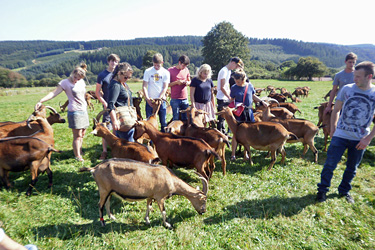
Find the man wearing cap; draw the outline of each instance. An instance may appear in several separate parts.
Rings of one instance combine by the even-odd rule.
[[[239,57],[233,57],[226,66],[223,67],[219,72],[217,80],[217,107],[218,111],[220,111],[225,107],[229,105],[231,97],[230,96],[230,87],[229,80],[231,76],[231,71],[236,69],[239,68],[243,68],[244,65],[242,61]],[[224,123],[224,118],[221,116],[219,116],[218,119],[217,129],[222,132],[226,134]]]

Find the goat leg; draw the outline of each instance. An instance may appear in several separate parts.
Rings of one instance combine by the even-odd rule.
[[[116,220],[115,216],[111,213],[110,208],[110,202],[111,196],[109,196],[105,204],[105,206],[107,214],[111,220]]]
[[[8,189],[12,186],[11,185],[9,181],[8,176],[9,175],[8,171],[0,167],[0,178],[4,184],[5,188]]]
[[[29,196],[30,196],[32,192],[33,187],[34,187],[38,180],[38,178],[33,178],[35,179],[32,179],[28,189],[27,188],[26,195]]]
[[[271,170],[276,160],[276,151],[275,150],[271,150],[271,160],[270,165],[268,169],[269,170]]]
[[[151,210],[152,212],[152,200],[153,202],[152,198],[148,198],[147,201],[147,208],[146,212],[145,219],[147,225],[151,225],[150,224],[149,216]]]
[[[167,228],[170,229],[172,228],[171,224],[169,224],[166,220],[166,213],[165,209],[164,204],[165,199],[160,199],[162,200],[158,201],[157,200],[159,208],[161,212],[163,221],[163,225]]]

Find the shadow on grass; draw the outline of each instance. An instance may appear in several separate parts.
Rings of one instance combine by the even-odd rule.
[[[48,225],[34,228],[39,236],[45,238],[55,237],[63,240],[67,240],[77,238],[78,235],[89,235],[99,237],[103,234],[114,232],[121,233],[133,231],[145,231],[151,228],[158,227],[163,227],[162,222],[162,216],[159,209],[155,209],[153,213],[157,213],[158,214],[151,217],[150,225],[147,225],[144,220],[142,221],[137,221],[130,219],[129,223],[118,222],[122,219],[118,216],[116,221],[108,219],[107,215],[105,218],[106,226],[102,227],[98,218],[99,214],[94,218],[90,218],[93,219],[92,223],[81,224],[67,223]],[[176,224],[181,222],[189,218],[197,215],[194,211],[187,209],[177,214],[167,216],[167,220],[172,226],[172,230],[176,228]],[[146,208],[142,212],[146,212]],[[129,217],[132,215],[128,215]],[[146,201],[145,204],[146,207]]]
[[[291,217],[298,214],[306,207],[317,202],[315,200],[316,194],[308,194],[308,195],[301,197],[283,198],[285,197],[272,197],[264,199],[244,200],[232,205],[223,208],[223,212],[210,217],[204,220],[205,224],[212,224],[221,223],[224,221],[228,221],[237,218],[264,219],[272,219],[279,216]],[[331,194],[326,197],[329,198],[333,198],[338,196],[335,194]]]

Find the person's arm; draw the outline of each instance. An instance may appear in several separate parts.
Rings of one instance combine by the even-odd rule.
[[[163,99],[164,98],[168,88],[168,84],[170,84],[168,82],[164,82],[163,84],[163,88],[159,96],[160,99]]]
[[[194,105],[195,99],[194,100],[195,89],[197,88],[190,86],[190,96],[191,106],[195,108],[195,103]]]
[[[361,150],[363,150],[368,146],[375,135],[375,126],[374,126],[369,135],[366,136],[362,138],[358,144],[356,145],[356,149]]]
[[[3,229],[0,229],[0,250],[26,250],[26,248],[13,240],[4,233]]]
[[[265,107],[268,107],[269,106],[268,103],[267,103],[260,99],[257,95],[253,94],[252,96],[254,101],[262,103]]]
[[[96,96],[101,103],[103,104],[105,110],[107,107],[107,103],[104,99],[101,92],[102,86],[100,83],[96,83],[96,92],[95,90]]]
[[[35,110],[37,110],[42,104],[42,103],[52,99],[58,95],[63,91],[63,88],[59,85],[58,85],[55,90],[49,93],[38,101],[38,102],[35,106]]]
[[[330,133],[330,137],[332,138],[337,126],[338,118],[339,118],[339,114],[343,106],[343,102],[339,100],[337,100],[334,106],[334,108],[331,114],[331,119],[330,123],[331,123]]]
[[[115,104],[118,98],[120,91],[120,84],[114,83],[113,83],[108,86],[109,97],[108,95],[108,109],[110,109],[110,112],[109,112],[112,123],[113,129],[115,130],[119,130],[120,126],[116,116],[115,108]]]
[[[152,101],[149,97],[148,92],[148,83],[147,81],[143,81],[143,85],[142,86],[144,94],[145,99],[146,101],[149,105],[150,106],[152,107]]]
[[[333,101],[336,95],[338,89],[338,85],[334,85],[332,88],[330,95],[330,96],[327,107],[326,108],[324,111],[324,115],[325,114],[331,111]]]
[[[228,94],[224,87],[225,85],[225,80],[223,77],[220,81],[220,89],[225,96],[229,99],[231,99],[229,92]]]

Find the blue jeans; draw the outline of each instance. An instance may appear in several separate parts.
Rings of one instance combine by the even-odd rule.
[[[120,138],[123,139],[128,140],[130,142],[135,142],[134,137],[133,139],[134,135],[135,129],[133,128],[131,129],[130,130],[126,132],[120,131],[115,131],[115,135]]]
[[[188,108],[189,106],[188,100],[186,99],[171,99],[170,104],[172,108],[173,114],[173,120],[179,120],[179,112],[180,110],[184,110]],[[187,116],[186,113],[181,113],[181,121],[185,121],[187,120]]]
[[[166,121],[166,103],[164,100],[160,107],[158,114],[159,115],[159,119],[161,126],[161,132],[165,132],[164,128],[167,126]],[[152,110],[153,111],[152,107],[146,102],[146,115],[148,119],[152,114]]]
[[[321,173],[321,181],[318,185],[318,191],[324,193],[328,192],[333,174],[333,172],[336,168],[340,160],[346,149],[348,149],[347,156],[346,168],[344,172],[342,180],[338,188],[339,193],[343,195],[348,194],[351,189],[351,182],[356,174],[357,167],[358,167],[362,159],[365,150],[358,150],[355,148],[359,141],[350,140],[337,137],[332,137],[330,145],[327,154],[327,158]]]

